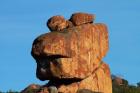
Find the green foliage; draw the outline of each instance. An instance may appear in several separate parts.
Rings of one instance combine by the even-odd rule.
[[[124,85],[127,86],[128,86],[128,81],[124,79],[122,79]]]
[[[138,81],[137,86],[140,87],[140,82],[139,83]]]
[[[127,80],[123,79],[123,84],[121,85],[117,85],[116,83],[112,82],[113,88],[113,93],[140,93],[140,87],[135,86],[133,85],[129,85]]]
[[[39,91],[36,89],[30,89],[24,92],[25,93],[37,93]]]
[[[5,93],[19,93],[19,92],[11,90],[10,90]]]

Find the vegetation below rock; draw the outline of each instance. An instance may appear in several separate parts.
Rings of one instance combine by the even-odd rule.
[[[119,77],[115,76],[113,76],[112,79],[113,93],[140,93],[140,83],[137,83],[137,86],[131,85],[129,85],[128,81]]]
[[[135,86],[131,85],[126,86],[122,85],[123,86],[113,85],[113,93],[140,93],[140,87]]]
[[[121,78],[117,76],[113,75],[112,77],[112,81],[113,93],[140,93],[140,82],[137,83],[137,86],[133,85],[130,85],[127,80]],[[19,92],[10,90],[6,92],[1,92],[0,90],[0,93],[21,93]],[[35,93],[35,90],[31,89],[32,90],[28,90],[28,93]]]

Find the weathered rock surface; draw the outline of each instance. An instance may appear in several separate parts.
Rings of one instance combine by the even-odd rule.
[[[26,88],[19,93],[36,93],[40,90],[41,86],[36,84],[32,84],[30,85]]]
[[[80,26],[70,28],[64,31],[58,32],[53,32],[42,35],[36,39],[33,45],[32,54],[39,64],[43,64],[49,67],[46,69],[45,67],[44,71],[40,71],[43,69],[43,66],[38,66],[37,76],[42,79],[44,78],[45,79],[59,78],[59,79],[64,78],[68,78],[83,79],[86,77],[91,75],[94,69],[96,69],[97,66],[98,68],[99,63],[101,60],[106,54],[108,50],[108,35],[106,26],[103,24],[88,24]]]
[[[116,85],[123,85],[124,83],[122,78],[120,77],[115,76],[117,77],[113,78],[112,79],[112,83],[114,83]]]
[[[110,78],[110,70],[109,70],[109,66],[103,62],[101,62],[99,67],[93,72],[93,74],[90,76],[82,80],[79,80],[78,82],[74,82],[74,81],[70,82],[69,81],[65,82],[60,80],[60,81],[51,80],[46,86],[42,87],[38,92],[38,93],[112,93],[112,89],[111,86],[113,85],[111,84],[111,78]],[[56,87],[52,87],[52,86],[56,86]],[[55,92],[51,92],[51,91],[55,91]],[[88,92],[84,92],[84,91],[88,91]],[[89,92],[88,90],[90,90]],[[87,90],[87,89],[89,89]],[[86,90],[85,89],[86,89]]]
[[[37,63],[37,68],[36,73],[37,77],[41,80],[51,80],[45,86],[41,86],[39,91],[36,93],[112,93],[112,85],[109,66],[106,63],[102,62],[103,57],[106,55],[109,48],[108,39],[108,33],[106,24],[98,23],[99,24],[93,23],[94,17],[93,15],[84,13],[76,13],[74,14],[73,14],[69,21],[64,19],[64,17],[60,16],[55,16],[49,19],[48,23],[47,24],[50,29],[53,32],[51,32],[41,35],[34,40],[31,53],[32,55],[35,59]]]
[[[111,84],[110,71],[108,65],[104,63],[103,63],[98,67],[100,68],[96,69],[94,73],[90,76],[84,79],[79,82],[75,82],[67,85],[64,85],[58,86],[58,91],[61,93],[75,93],[78,91],[76,90],[83,89],[88,89],[92,91],[94,92],[92,93],[96,92],[107,93],[112,93],[111,86],[113,85]]]
[[[88,23],[92,23],[95,18],[95,15],[91,14],[83,13],[76,13],[72,14],[72,15],[70,19],[71,22],[72,20],[72,23],[76,26]]]
[[[54,16],[50,18],[47,23],[48,28],[52,31],[60,31],[68,27],[68,23],[64,18],[63,16]]]

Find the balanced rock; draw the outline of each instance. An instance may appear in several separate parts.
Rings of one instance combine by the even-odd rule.
[[[64,19],[64,17],[60,16],[55,16],[49,19],[50,20],[46,23],[52,32],[46,33],[42,35],[41,35],[34,40],[31,53],[34,58],[36,61],[37,65],[36,74],[37,78],[43,81],[44,80],[49,80],[49,82],[45,85],[39,88],[41,89],[36,93],[112,93],[112,84],[109,66],[101,60],[106,56],[109,48],[108,36],[108,32],[107,27],[105,24],[101,23],[93,23],[94,15],[90,14],[82,13],[76,13],[74,14],[73,14],[69,21]]]
[[[76,13],[72,14],[72,15],[70,19],[71,22],[76,26],[88,23],[92,23],[95,18],[96,17],[92,14],[82,13]]]
[[[60,31],[68,27],[68,23],[67,22],[64,18],[63,16],[54,16],[50,18],[47,23],[48,28],[52,31]]]
[[[64,31],[58,32],[60,31],[55,32],[51,32],[40,36],[34,41],[32,51],[32,56],[36,59],[37,63],[37,77],[42,80],[49,80],[53,78],[62,79],[62,78],[73,79],[73,78],[78,79],[83,79],[91,75],[93,71],[97,68],[99,64],[102,59],[106,54],[108,50],[108,34],[106,25],[102,24],[86,24],[84,25],[78,26],[68,29],[67,29]],[[39,65],[42,64],[44,65]]]

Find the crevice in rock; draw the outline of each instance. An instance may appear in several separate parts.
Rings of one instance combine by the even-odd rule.
[[[51,85],[58,87],[56,86],[65,85],[69,85],[73,83],[77,83],[83,80],[81,79],[74,78],[72,79],[53,79],[48,82],[49,83],[44,86],[53,86]]]

